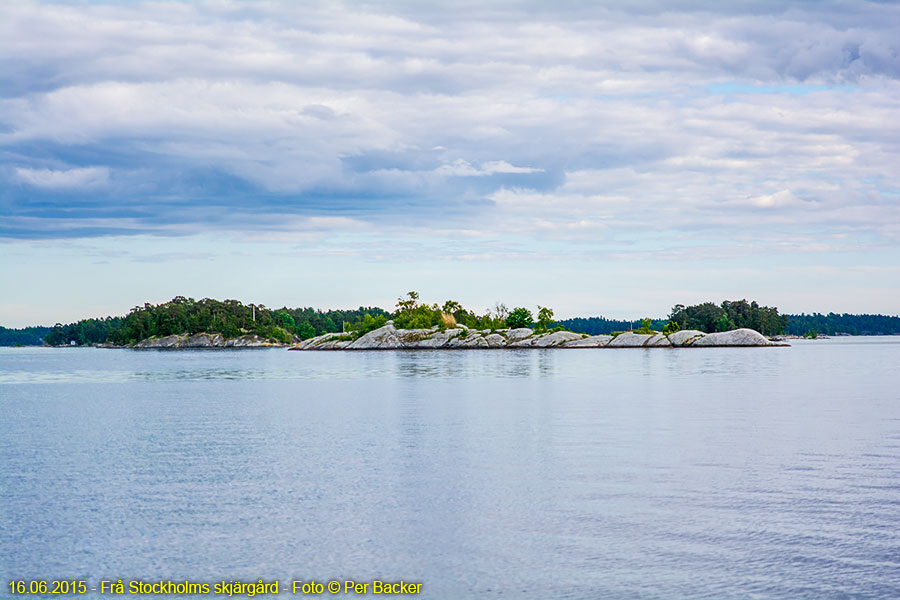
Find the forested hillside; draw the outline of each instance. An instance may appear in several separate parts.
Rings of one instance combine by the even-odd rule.
[[[21,345],[25,346],[32,345],[41,345],[44,338],[53,328],[39,326],[20,328],[22,329],[11,329],[0,326],[0,346],[16,346]]]
[[[66,325],[58,324],[44,338],[45,343],[55,345],[104,343],[129,344],[151,337],[185,333],[220,333],[228,338],[248,334],[253,334],[289,343],[295,336],[304,339],[325,333],[341,331],[344,323],[362,320],[367,313],[376,316],[388,314],[381,309],[361,307],[356,310],[339,310],[319,311],[311,308],[271,309],[261,305],[246,305],[236,300],[193,299],[180,296],[169,302],[156,305],[148,304],[133,308],[126,317],[107,317],[103,319],[87,319]]]
[[[801,335],[812,333],[831,335],[847,334],[852,335],[900,335],[900,316],[875,315],[867,314],[840,314],[830,313],[826,314],[814,313],[812,314],[788,315],[788,324],[785,332],[792,335]]]

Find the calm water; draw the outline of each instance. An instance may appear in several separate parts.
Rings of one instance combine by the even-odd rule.
[[[9,579],[57,579],[173,581],[378,579],[423,582],[422,598],[817,598],[900,598],[900,338],[845,338],[796,343],[792,348],[313,353],[278,350],[152,352],[88,349],[0,349],[0,577],[7,597]]]

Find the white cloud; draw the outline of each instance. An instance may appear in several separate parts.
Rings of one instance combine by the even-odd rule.
[[[16,177],[22,182],[35,187],[50,189],[93,188],[103,187],[108,183],[109,175],[109,169],[105,167],[86,167],[63,170],[15,168]]]
[[[789,190],[782,190],[771,194],[758,196],[750,199],[750,203],[754,206],[761,208],[779,208],[797,204],[801,201]]]
[[[528,167],[521,167],[515,166],[505,161],[490,161],[482,163],[480,167],[476,167],[462,159],[458,159],[452,163],[443,165],[434,171],[441,175],[462,177],[485,176],[499,173],[512,174],[539,173],[544,171],[544,169]]]
[[[111,235],[108,230],[168,234],[209,228],[253,239],[306,240],[312,251],[365,257],[358,235],[380,259],[413,260],[423,255],[494,259],[595,260],[598,256],[693,261],[758,253],[813,254],[819,237],[846,236],[814,253],[831,256],[859,246],[879,257],[900,240],[896,190],[900,189],[900,55],[896,39],[900,7],[894,4],[755,3],[752,12],[726,2],[692,10],[691,5],[647,1],[638,5],[506,3],[503,9],[428,3],[373,4],[192,2],[106,4],[0,3],[0,149],[9,179],[59,196],[30,206],[25,188],[11,191],[3,224],[19,236]],[[72,207],[66,190],[95,190],[89,211]],[[816,233],[802,248],[784,241]],[[60,168],[85,163],[110,167]]]

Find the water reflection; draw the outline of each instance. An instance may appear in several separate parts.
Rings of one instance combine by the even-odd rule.
[[[477,377],[526,378],[539,374],[544,377],[555,374],[555,361],[552,350],[502,350],[444,351],[402,351],[394,354],[396,360],[390,366],[392,375],[402,377],[455,379]]]

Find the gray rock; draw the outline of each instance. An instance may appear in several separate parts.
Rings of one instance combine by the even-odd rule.
[[[568,342],[567,342],[561,347],[570,348],[593,348],[605,346],[612,339],[612,335],[598,335],[594,336],[585,337]]]
[[[692,344],[697,340],[705,336],[703,332],[696,330],[687,329],[676,332],[669,335],[668,338],[670,342],[673,346],[688,346]]]
[[[226,339],[220,334],[199,333],[190,336],[186,335],[173,335],[143,340],[132,347],[136,349],[202,349],[225,348],[263,348],[284,345],[267,340],[256,335],[247,335],[231,339]]]
[[[390,322],[380,328],[370,331],[348,345],[347,349],[393,349],[402,347],[403,344],[392,322]]]
[[[505,337],[498,333],[494,333],[486,336],[484,338],[488,346],[492,348],[499,348],[507,346],[507,341]]]
[[[695,347],[724,346],[766,346],[771,345],[767,338],[754,330],[745,328],[730,331],[708,334],[697,340],[691,345]]]
[[[486,330],[469,330],[461,326],[443,331],[436,329],[396,330],[391,322],[354,340],[344,339],[348,334],[332,333],[302,341],[294,345],[290,350],[385,349],[485,348],[562,347],[566,348],[627,347],[747,346],[775,345],[756,332],[746,329],[707,335],[695,330],[683,330],[667,336],[660,334],[636,334],[628,331],[614,338],[607,335],[589,336],[563,331],[537,335],[530,329],[524,328],[491,332]],[[171,336],[143,342],[138,347],[172,348],[185,347],[188,343],[207,347],[260,347],[275,345],[257,336],[246,336],[232,340],[225,340],[218,334],[198,334],[188,339],[184,336]]]
[[[507,335],[507,339],[508,345],[514,345],[521,341],[529,338],[533,336],[533,331],[529,328],[516,328],[508,331]]]
[[[643,347],[645,343],[655,336],[654,334],[638,334],[630,332],[625,332],[617,336],[606,345],[606,347]]]
[[[533,345],[537,347],[550,347],[559,346],[569,342],[582,339],[581,334],[565,331],[558,331],[539,336]]]
[[[467,348],[486,348],[490,347],[486,338],[477,331],[473,331],[460,341],[460,347]]]
[[[417,343],[427,339],[435,333],[435,330],[427,329],[409,329],[407,330],[395,330],[396,334],[399,338],[404,347],[414,347]]]
[[[437,331],[430,336],[415,342],[406,343],[404,347],[413,348],[431,348],[431,349],[444,347],[450,342],[450,335],[445,331]]]
[[[646,347],[671,347],[672,345],[669,339],[662,333],[659,333],[654,335],[644,343]]]

